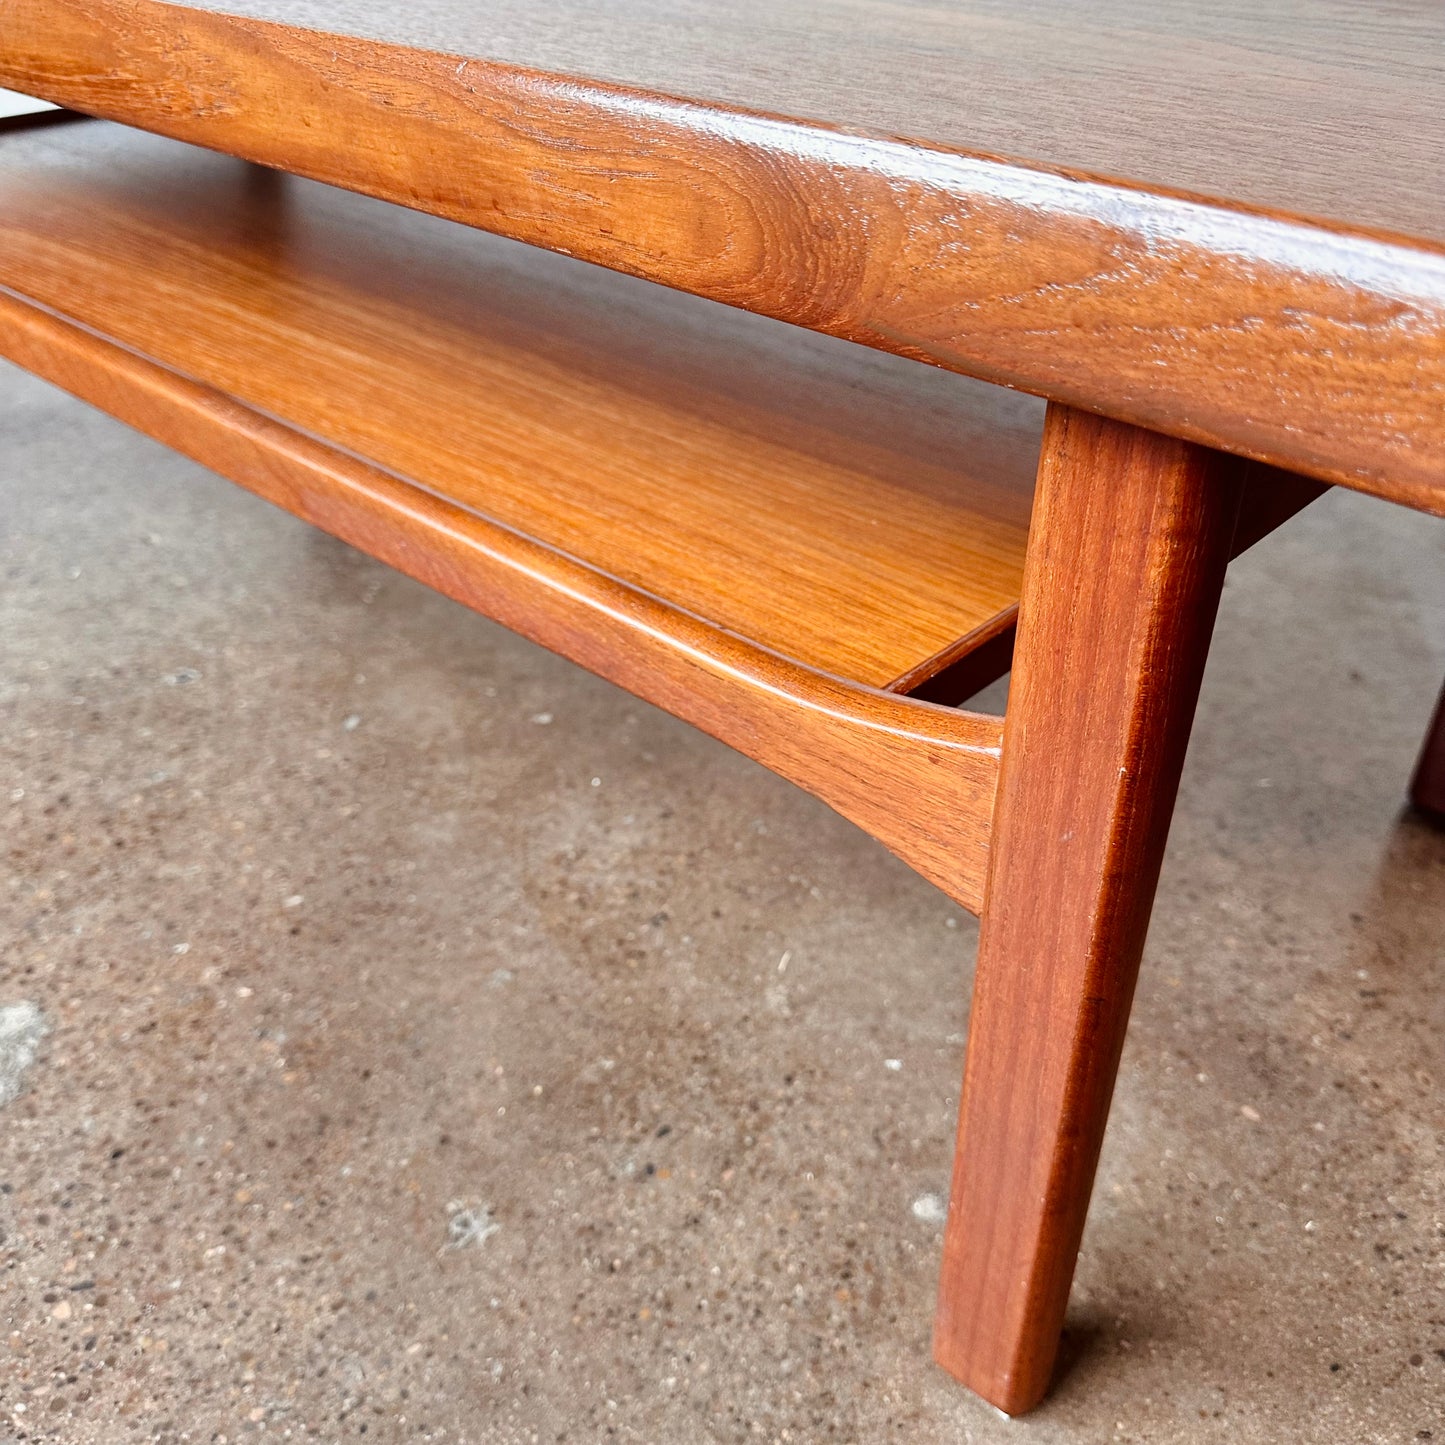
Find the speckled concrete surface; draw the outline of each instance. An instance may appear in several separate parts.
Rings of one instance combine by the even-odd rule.
[[[0,1439],[66,1442],[320,1440],[429,1441],[1388,1442],[1445,1439],[1445,1067],[1445,837],[1400,812],[1402,788],[1445,665],[1445,525],[1368,500],[1334,495],[1234,568],[1201,709],[1074,1297],[1067,1374],[1028,1422],[1004,1422],[928,1364],[928,1330],[963,1039],[975,923],[824,807],[696,733],[314,532],[30,378],[0,372],[0,667],[4,1037],[21,1090],[0,1113]]]

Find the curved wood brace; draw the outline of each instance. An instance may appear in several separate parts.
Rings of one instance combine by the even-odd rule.
[[[5,288],[0,288],[0,354],[173,447],[281,507],[694,724],[809,791],[870,833],[964,906],[978,911],[999,762],[1002,721],[895,696],[804,668],[568,556],[130,351]]]
[[[752,310],[1444,514],[1439,458],[1445,447],[1445,254],[1421,244],[935,147],[476,60],[143,0],[8,0],[0,46],[0,82],[72,107],[384,198]]]

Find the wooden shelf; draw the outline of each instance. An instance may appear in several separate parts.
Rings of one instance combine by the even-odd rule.
[[[983,640],[1004,626],[1017,599],[1041,418],[1039,402],[348,193],[104,122],[0,137],[0,284],[186,377],[197,380],[742,637],[820,671],[882,688],[967,638]]]

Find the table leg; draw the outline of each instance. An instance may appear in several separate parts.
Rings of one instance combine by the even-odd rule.
[[[1442,692],[1431,723],[1411,782],[1409,796],[1415,808],[1445,820],[1445,687]]]
[[[1042,1397],[1052,1370],[1172,809],[1238,512],[1242,465],[1219,453],[1053,404],[1046,425],[1026,568],[983,913],[935,1336],[935,1358],[963,1382],[1009,1414],[1026,1411]]]

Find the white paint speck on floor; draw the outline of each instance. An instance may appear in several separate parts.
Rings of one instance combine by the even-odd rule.
[[[34,1062],[42,1039],[48,1030],[41,1009],[33,1001],[22,1001],[11,1005],[0,1006],[0,1106],[7,1104],[21,1093],[26,1072]]]
[[[914,1217],[926,1223],[940,1225],[947,1220],[947,1201],[943,1195],[936,1193],[926,1193],[917,1197],[913,1202],[911,1208]]]

